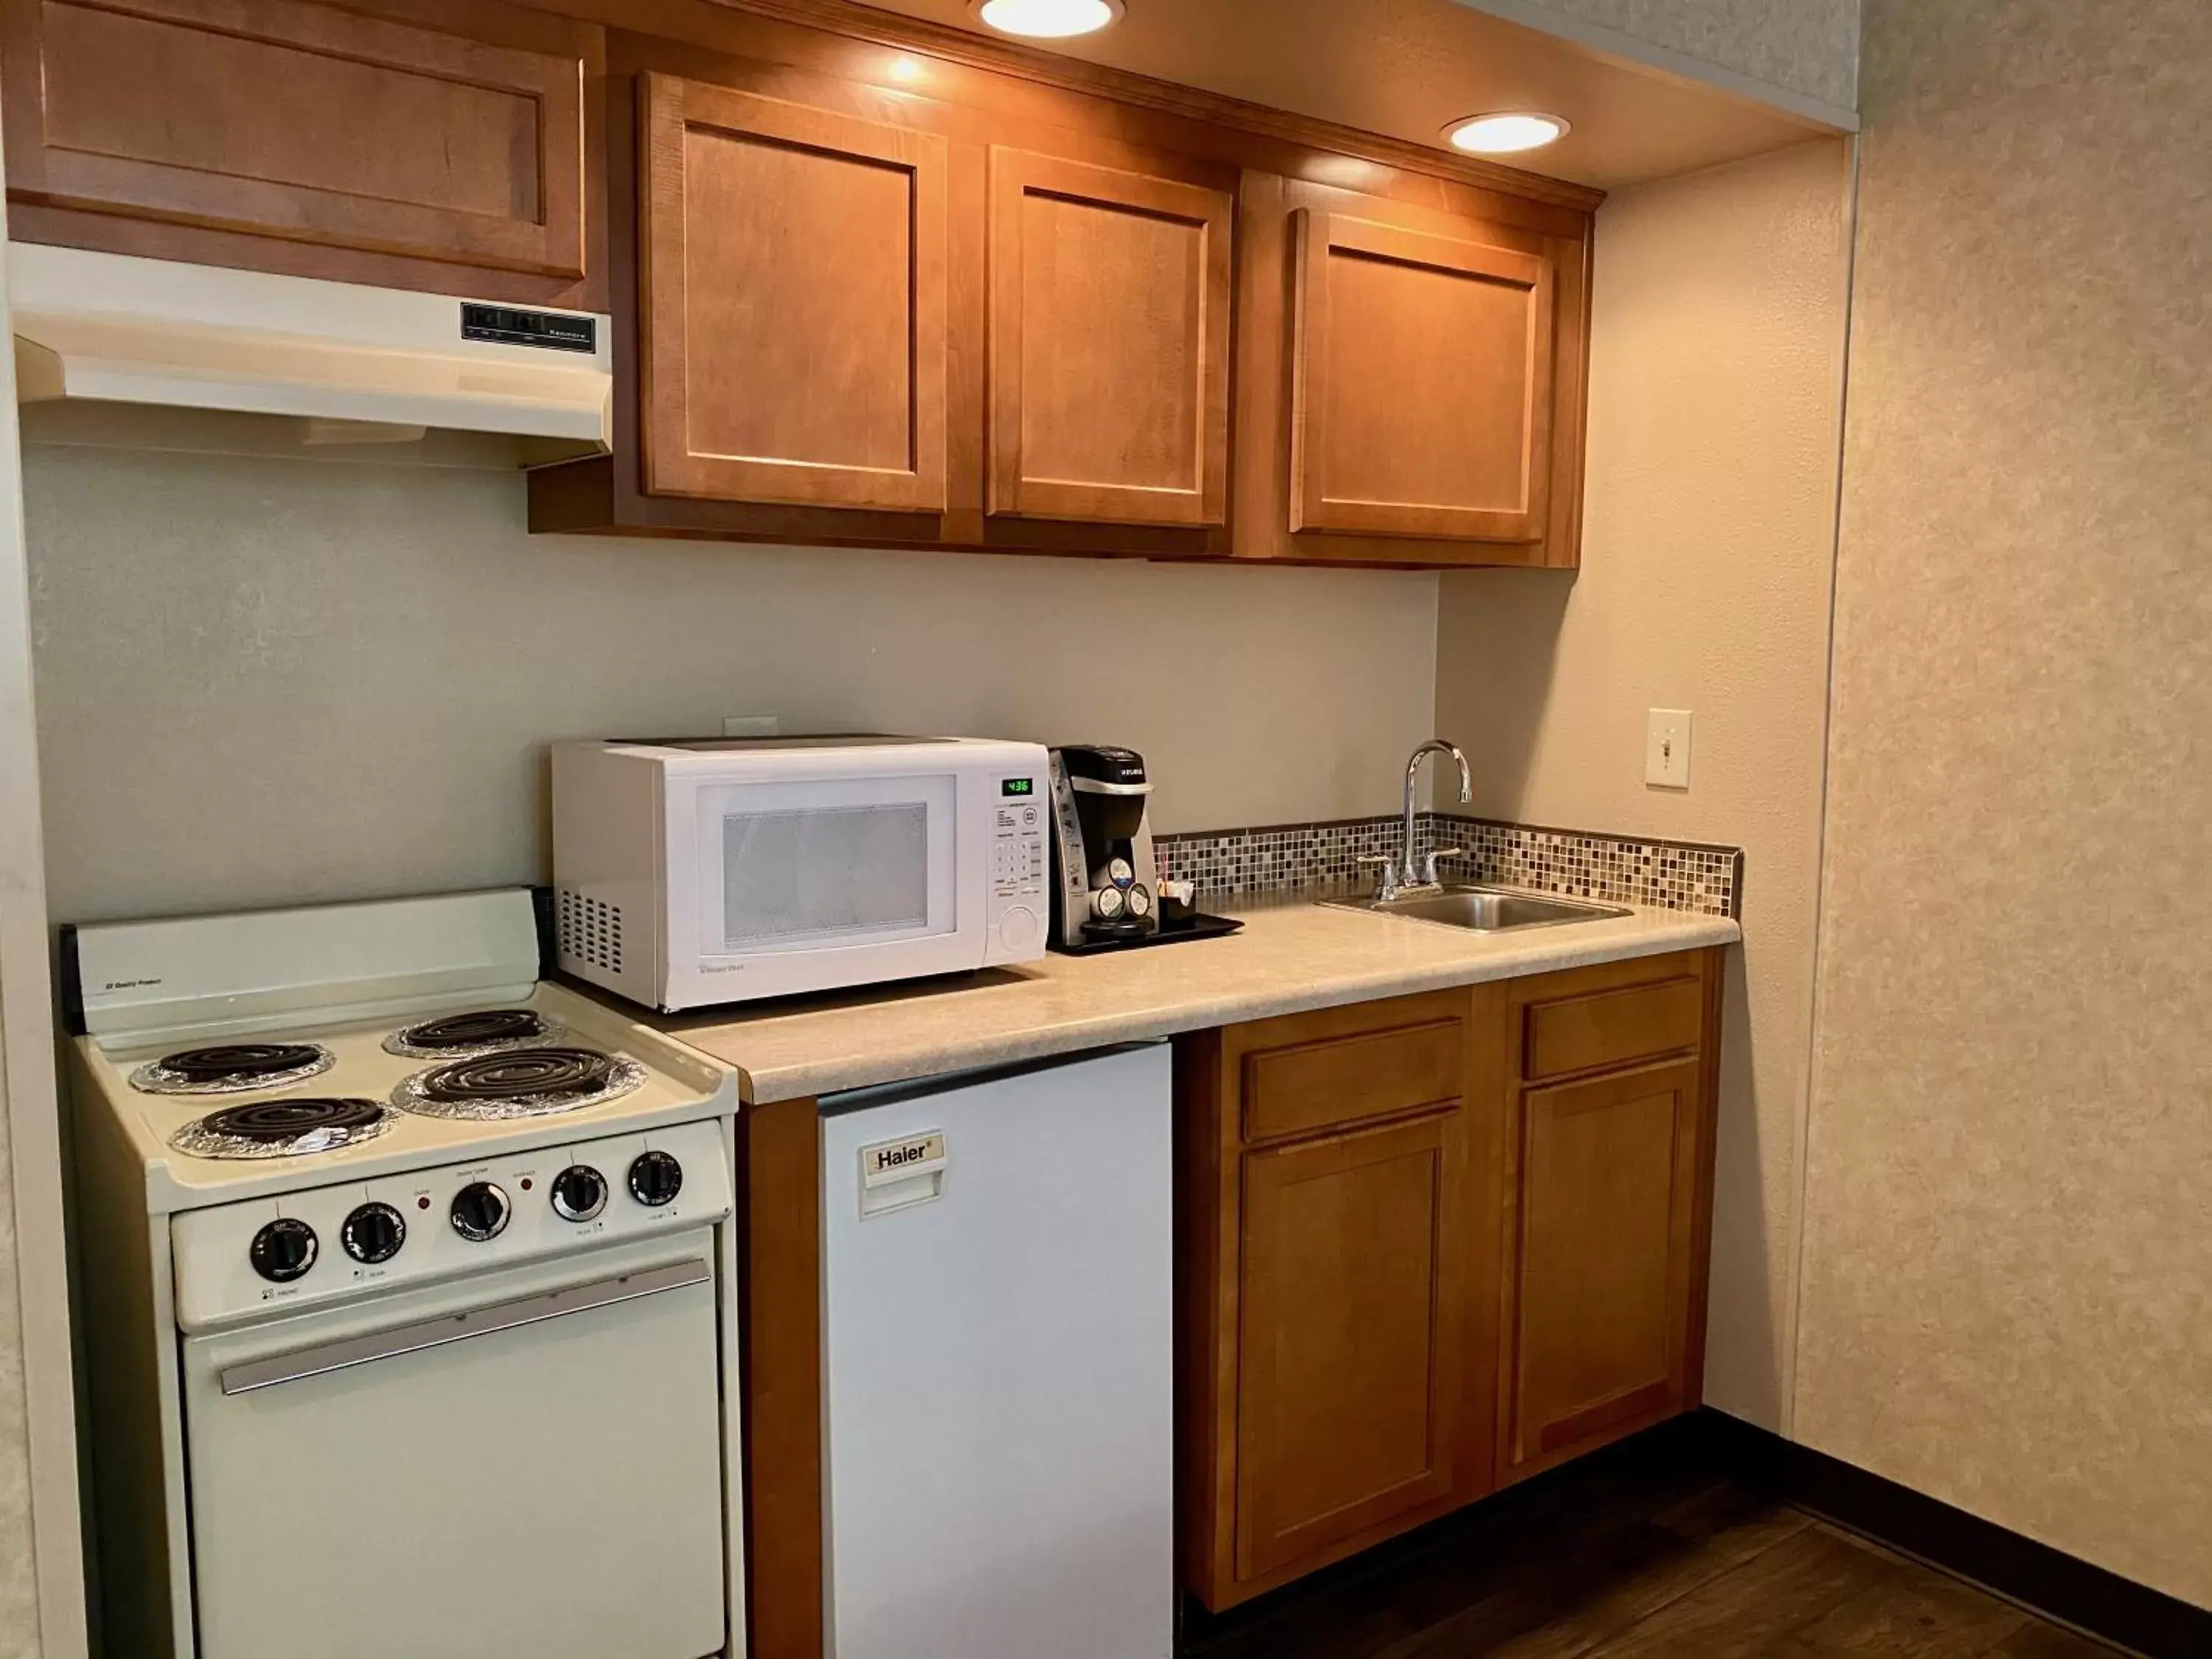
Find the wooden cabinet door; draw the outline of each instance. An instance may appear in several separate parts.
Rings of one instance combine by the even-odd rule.
[[[1700,1066],[1686,1060],[1522,1093],[1520,1099],[1509,1340],[1506,1465],[1522,1474],[1684,1408],[1690,1403],[1700,1158]]]
[[[994,514],[1182,526],[1217,526],[1225,522],[1234,200],[1224,191],[999,147],[991,151],[989,509]]]
[[[31,204],[139,222],[118,250],[252,265],[237,244],[194,242],[211,232],[552,279],[556,286],[586,276],[587,200],[604,200],[588,173],[586,88],[604,62],[598,29],[480,0],[434,9],[368,3],[348,9],[298,0],[7,0],[4,43],[7,171],[11,197]],[[88,234],[55,234],[33,215],[17,234],[107,246],[95,220]],[[322,264],[310,273],[404,282],[389,270]],[[531,291],[500,285],[495,297]]]
[[[1368,221],[1346,213],[1306,208],[1296,212],[1297,268],[1292,377],[1291,528],[1411,538],[1528,542],[1544,536],[1551,471],[1555,272],[1547,256]]]
[[[1237,1577],[1249,1580],[1452,1494],[1462,1421],[1465,1249],[1462,1210],[1467,1115],[1458,1105],[1435,1115],[1315,1141],[1249,1152],[1243,1156],[1237,1416],[1236,1553]]]
[[[642,76],[641,316],[645,489],[653,493],[714,499],[927,513],[946,509],[948,143],[937,135],[665,76]]]

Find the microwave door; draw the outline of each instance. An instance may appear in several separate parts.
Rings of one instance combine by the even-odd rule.
[[[711,994],[736,1000],[960,967],[958,781],[950,773],[903,777],[828,778],[702,787],[696,828],[699,880],[696,920],[700,975],[728,988]]]

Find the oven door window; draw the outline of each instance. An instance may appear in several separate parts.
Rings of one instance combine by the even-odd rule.
[[[889,780],[846,780],[735,787],[708,792],[702,799],[702,933],[706,940],[720,939],[721,953],[736,956],[874,945],[948,933],[956,928],[955,783],[949,775]]]

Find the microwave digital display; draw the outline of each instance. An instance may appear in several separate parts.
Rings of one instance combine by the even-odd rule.
[[[1035,781],[1030,777],[1005,779],[1001,781],[1002,797],[1023,797],[1034,795],[1035,790]]]

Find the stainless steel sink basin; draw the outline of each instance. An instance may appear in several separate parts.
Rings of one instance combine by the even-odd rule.
[[[1489,933],[1560,925],[1619,917],[1632,914],[1622,908],[1493,887],[1446,884],[1441,890],[1410,895],[1389,901],[1324,901],[1332,907],[1401,917],[1472,931]]]

